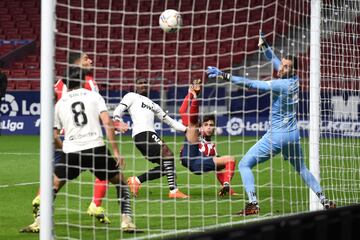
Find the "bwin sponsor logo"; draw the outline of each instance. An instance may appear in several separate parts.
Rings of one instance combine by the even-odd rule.
[[[152,107],[148,105],[143,102],[142,103],[141,107],[144,108],[149,109],[147,110],[152,110]]]

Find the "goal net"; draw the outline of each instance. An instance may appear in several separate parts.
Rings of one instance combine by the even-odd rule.
[[[159,238],[194,231],[201,231],[279,216],[309,211],[309,189],[288,161],[283,160],[280,154],[261,164],[256,165],[252,170],[255,177],[257,196],[262,211],[255,217],[234,215],[248,203],[237,166],[244,155],[268,129],[272,94],[247,90],[225,82],[207,78],[205,71],[206,66],[215,66],[224,71],[252,79],[269,80],[276,77],[272,64],[265,59],[258,47],[259,31],[262,30],[278,57],[290,54],[298,56],[300,84],[298,117],[305,159],[308,167],[308,149],[310,50],[310,0],[267,0],[225,1],[195,0],[168,1],[158,0],[56,0],[56,77],[62,77],[67,66],[67,59],[71,51],[84,51],[93,61],[93,76],[111,113],[127,92],[134,91],[135,78],[146,77],[150,83],[149,98],[160,105],[172,117],[180,121],[179,109],[192,81],[199,77],[204,83],[200,100],[200,116],[211,113],[216,115],[216,134],[212,139],[220,156],[230,155],[236,158],[235,173],[230,185],[238,195],[221,197],[217,194],[221,187],[214,172],[195,175],[182,165],[178,158],[185,134],[173,131],[166,125],[156,121],[155,126],[158,134],[173,152],[175,157],[178,187],[183,192],[190,195],[189,199],[168,199],[169,188],[166,177],[144,182],[137,198],[131,197],[135,223],[145,233],[125,234],[120,231],[121,217],[115,190],[111,183],[102,204],[112,224],[104,225],[87,215],[87,209],[93,197],[94,176],[87,172],[68,184],[59,192],[54,207],[55,234],[57,239],[74,239]],[[325,194],[340,206],[358,202],[360,192],[359,111],[359,39],[360,29],[359,6],[358,1],[340,1],[324,0],[322,4],[321,21],[321,81],[320,173],[321,183]],[[144,158],[136,148],[130,132],[118,136],[118,144],[127,164],[124,173],[126,177],[137,176],[157,166]],[[158,26],[160,13],[167,9],[175,9],[181,13],[183,25],[177,33],[164,33]],[[131,118],[126,114],[123,120],[131,125]]]

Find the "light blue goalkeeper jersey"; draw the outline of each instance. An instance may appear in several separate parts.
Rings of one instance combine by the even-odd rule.
[[[297,109],[298,101],[299,83],[299,79],[296,75],[290,78],[282,79],[278,79],[269,81],[251,80],[243,77],[233,76],[232,75],[231,80],[235,84],[244,86],[248,88],[255,89],[262,91],[272,91],[272,105],[270,117],[270,131],[275,132],[287,132],[292,131],[297,129]],[[276,71],[279,69],[281,63],[279,59],[273,52],[269,46],[264,52],[266,57],[271,60]]]

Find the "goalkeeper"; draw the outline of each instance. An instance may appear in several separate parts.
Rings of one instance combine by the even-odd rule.
[[[242,180],[249,200],[244,209],[239,212],[240,215],[247,215],[258,214],[260,209],[258,205],[255,189],[255,183],[253,174],[251,170],[256,164],[264,162],[268,160],[273,156],[281,152],[284,158],[290,162],[308,186],[315,192],[325,209],[334,208],[336,204],[326,198],[319,183],[305,165],[300,140],[299,130],[297,126],[296,111],[298,103],[299,79],[296,74],[297,66],[297,57],[288,55],[279,60],[267,43],[262,34],[259,40],[259,45],[268,60],[272,61],[274,68],[277,72],[278,79],[270,81],[250,80],[244,77],[232,76],[231,74],[222,72],[217,67],[208,67],[207,72],[210,78],[219,76],[224,79],[228,80],[237,85],[265,92],[271,92],[272,96],[272,101],[270,121],[270,128],[262,138],[253,146],[250,149],[239,163],[238,166]]]

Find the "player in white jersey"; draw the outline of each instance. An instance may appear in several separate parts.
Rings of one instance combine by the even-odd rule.
[[[106,194],[108,185],[108,181],[102,181],[97,178],[94,184],[93,199],[88,208],[87,213],[90,215],[95,217],[102,223],[108,224],[110,222],[109,218],[105,215],[105,209],[101,206],[102,200]],[[82,87],[91,91],[99,92],[98,87],[91,73],[92,65],[93,61],[86,53],[77,51],[69,52],[68,63],[70,65],[74,65],[79,66],[86,71],[85,81]],[[55,95],[56,101],[61,100],[62,95],[68,91],[67,87],[62,79],[58,79],[54,86]],[[36,196],[32,201],[33,211],[35,219],[36,217],[36,213],[38,210],[40,203],[40,189],[39,189]],[[25,228],[20,230],[21,232],[28,231],[33,232],[37,232],[38,228],[35,221],[31,228]],[[56,149],[54,154],[55,162],[59,161],[61,157],[62,149]]]
[[[141,185],[145,181],[159,178],[164,175],[167,177],[170,191],[168,196],[171,198],[187,198],[190,197],[178,190],[176,182],[176,176],[174,164],[174,155],[170,149],[161,139],[156,133],[154,126],[154,122],[155,116],[177,131],[186,132],[186,127],[168,116],[159,105],[155,103],[147,97],[149,90],[148,80],[142,78],[136,79],[136,92],[127,93],[123,98],[113,113],[115,121],[120,121],[126,109],[132,118],[133,124],[132,136],[138,149],[149,161],[161,165],[137,177],[135,176],[128,178],[128,184],[132,193],[136,196]]]
[[[125,163],[124,158],[120,155],[118,147],[115,140],[113,123],[109,115],[104,99],[98,93],[81,88],[83,72],[81,68],[77,67],[72,67],[69,72],[69,76],[66,80],[66,84],[69,89],[57,103],[55,107],[55,124],[54,135],[55,145],[63,150],[62,159],[55,164],[54,179],[54,197],[67,181],[72,180],[79,176],[82,171],[88,170],[101,180],[108,180],[115,185],[119,202],[121,206],[122,221],[121,226],[121,230],[125,232],[133,232],[137,231],[136,227],[131,218],[132,211],[130,201],[130,195],[129,190],[122,173],[120,173],[118,167],[123,168]],[[112,147],[114,158],[110,154],[105,145],[101,128],[101,122],[105,129],[108,140]],[[59,136],[59,131],[64,128],[65,132],[65,138],[63,142]],[[40,214],[38,213],[38,217],[40,220]]]

